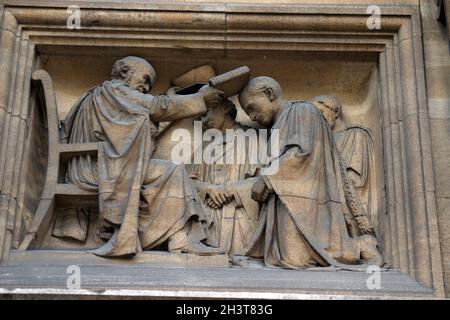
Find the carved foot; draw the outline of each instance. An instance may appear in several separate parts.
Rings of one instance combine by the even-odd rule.
[[[382,255],[378,249],[378,245],[376,237],[366,235],[360,238],[360,243],[361,257],[366,265],[372,265],[382,267],[386,266],[384,259]]]
[[[110,240],[114,234],[116,227],[115,229],[114,225],[106,221],[102,221],[102,223],[98,226],[97,231],[97,236],[102,240],[106,242]]]
[[[247,268],[249,267],[249,263],[247,257],[243,256],[233,256],[232,255],[231,260],[232,265],[241,267],[245,268]]]
[[[181,250],[183,253],[198,254],[196,255],[207,256],[218,255],[225,254],[225,252],[223,249],[214,247],[207,246],[202,243],[198,242],[194,243],[191,243],[182,248]]]

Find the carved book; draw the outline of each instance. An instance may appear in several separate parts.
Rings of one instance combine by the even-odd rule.
[[[250,70],[246,65],[242,67],[238,68],[214,77],[209,80],[208,83],[210,86],[215,88],[224,92],[226,98],[230,97],[240,93],[247,83],[248,83]],[[182,95],[193,94],[199,91],[205,84],[197,82],[189,86],[176,91],[177,94]]]

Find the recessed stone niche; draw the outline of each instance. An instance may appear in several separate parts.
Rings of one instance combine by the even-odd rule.
[[[287,100],[306,100],[318,95],[327,94],[336,95],[342,103],[345,120],[348,125],[358,125],[369,128],[374,136],[376,147],[376,158],[377,172],[383,172],[382,136],[381,131],[381,115],[378,94],[379,87],[378,58],[376,54],[348,53],[298,52],[294,55],[288,55],[281,52],[266,55],[254,52],[257,58],[246,55],[240,56],[238,50],[229,56],[208,58],[208,52],[191,52],[181,59],[183,52],[172,50],[163,54],[155,50],[141,50],[137,54],[151,62],[157,73],[157,81],[152,90],[152,95],[163,94],[171,87],[170,80],[185,72],[202,65],[211,64],[218,74],[246,65],[250,68],[251,77],[270,76],[280,82]],[[115,53],[113,48],[103,55],[82,55],[86,51],[96,52],[92,49],[73,48],[69,54],[65,53],[57,55],[46,52],[40,55],[41,67],[49,72],[52,77],[58,105],[59,118],[63,121],[67,113],[75,102],[90,88],[110,78],[111,67],[115,61],[123,56]],[[83,244],[67,240],[63,241],[48,234],[37,247],[44,249],[67,248],[92,248],[102,243],[95,241],[95,219],[91,225],[90,236],[87,242]],[[247,115],[239,108],[238,121],[247,125],[253,125]],[[379,214],[379,222],[377,226],[377,232],[382,240],[385,214]],[[379,192],[383,194],[384,186],[383,175],[379,175]],[[156,157],[169,158],[168,152],[157,152]],[[170,134],[163,137],[165,143],[170,143]],[[34,144],[34,148],[41,149],[40,144]],[[239,106],[239,102],[234,98],[234,102]]]
[[[17,154],[5,162],[18,175],[1,207],[11,221],[33,217],[41,194],[46,169],[47,127],[45,120],[45,106],[36,99],[29,87],[31,71],[40,67],[49,72],[53,80],[61,121],[76,100],[89,88],[109,78],[112,64],[119,57],[134,55],[145,58],[155,66],[158,78],[152,94],[165,93],[171,78],[203,64],[213,64],[218,74],[243,65],[250,67],[252,77],[262,75],[271,76],[280,82],[288,99],[308,99],[319,94],[334,94],[341,100],[347,123],[369,127],[375,137],[376,161],[380,189],[383,193],[384,208],[378,214],[378,232],[380,243],[393,270],[389,283],[399,282],[407,286],[388,289],[396,293],[408,291],[426,295],[443,296],[443,287],[434,195],[434,187],[421,41],[419,6],[412,0],[404,0],[393,6],[385,1],[379,1],[383,14],[383,29],[367,30],[367,3],[344,6],[329,4],[280,6],[275,12],[272,6],[246,4],[221,6],[184,4],[180,7],[156,4],[149,11],[148,4],[124,8],[118,3],[84,8],[86,29],[73,32],[65,28],[66,11],[63,4],[52,9],[10,5],[3,21],[2,58],[1,67],[7,70],[19,59],[24,67],[13,74],[15,82],[10,89],[0,85],[0,102],[8,106],[5,110],[22,110],[20,119],[1,116],[12,129],[3,149]],[[77,258],[87,268],[92,261],[84,250],[96,246],[90,241],[83,245],[56,240],[49,234],[37,239],[31,250],[18,249],[24,236],[35,237],[37,232],[16,228],[14,222],[5,233],[0,229],[0,244],[4,246],[1,257],[10,264],[39,265],[49,257],[56,263],[69,263]],[[243,284],[227,284],[234,289],[258,290],[262,286],[275,290],[277,277],[272,271],[266,285],[262,280],[255,286],[249,281]],[[365,278],[361,275],[345,274],[345,279],[358,279],[358,287],[344,286],[342,290],[365,291]],[[329,284],[316,290],[341,290],[332,286],[333,280],[340,276],[325,272]],[[300,275],[307,276],[311,274],[280,271],[287,283]],[[309,289],[302,283],[292,282],[288,289],[298,293]],[[203,288],[213,291],[225,289],[218,281]],[[223,274],[239,273],[246,279],[245,272],[232,269]],[[204,285],[200,282],[188,284],[190,289]],[[250,123],[241,111],[238,120]],[[129,273],[130,284],[140,280]],[[70,252],[44,249],[78,249]],[[21,43],[17,46],[9,45],[14,39]],[[185,280],[181,278],[174,282],[175,287]],[[96,274],[94,268],[92,275],[95,288]],[[2,84],[11,80],[5,75]],[[161,277],[168,271],[159,270]],[[23,95],[24,101],[15,101]]]

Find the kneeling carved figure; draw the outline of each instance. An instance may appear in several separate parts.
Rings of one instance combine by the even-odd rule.
[[[262,204],[261,217],[247,254],[252,257],[263,257],[267,266],[297,269],[303,268],[332,266],[348,269],[357,269],[359,264],[383,265],[383,259],[378,249],[374,230],[366,215],[353,185],[348,177],[330,127],[325,117],[324,110],[321,105],[303,101],[284,101],[281,86],[272,78],[260,77],[251,80],[239,97],[242,106],[251,119],[272,130],[277,130],[280,138],[278,163],[279,169],[276,173],[268,175],[262,174],[254,185],[251,196]]]

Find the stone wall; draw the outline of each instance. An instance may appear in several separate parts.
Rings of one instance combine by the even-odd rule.
[[[253,71],[252,76],[267,74],[280,80],[289,98],[304,99],[320,93],[338,93],[356,122],[370,125],[378,135],[380,176],[386,180],[386,210],[382,216],[383,245],[392,266],[442,297],[445,289],[450,297],[450,175],[448,138],[450,134],[450,64],[448,33],[444,25],[436,20],[434,2],[427,0],[360,0],[356,1],[326,0],[312,1],[234,0],[225,2],[198,0],[164,3],[134,0],[133,4],[115,0],[41,1],[38,5],[28,0],[0,0],[2,30],[0,42],[0,125],[0,260],[8,258],[9,248],[18,248],[22,234],[16,225],[21,216],[32,216],[39,188],[33,186],[42,182],[42,177],[33,177],[33,170],[40,169],[45,162],[33,163],[34,157],[46,157],[36,150],[39,139],[33,139],[33,133],[45,130],[45,124],[35,123],[43,114],[34,112],[36,105],[30,97],[31,70],[41,67],[50,72],[54,80],[61,119],[81,93],[108,76],[109,67],[116,57],[131,54],[142,56],[153,62],[161,76],[154,90],[160,93],[167,89],[170,77],[201,63],[212,62],[219,72],[248,63]],[[80,31],[68,31],[65,26],[67,4],[78,4],[86,13],[87,28]],[[382,29],[374,32],[367,29],[367,6],[375,3],[381,6]],[[140,18],[135,20],[129,18],[130,12]]]
[[[423,28],[423,39],[425,56],[426,76],[431,135],[436,187],[436,198],[439,226],[440,239],[442,259],[447,295],[450,295],[450,145],[447,140],[450,136],[450,58],[448,36],[446,26],[437,20],[436,7],[433,1],[421,0],[421,9]]]

